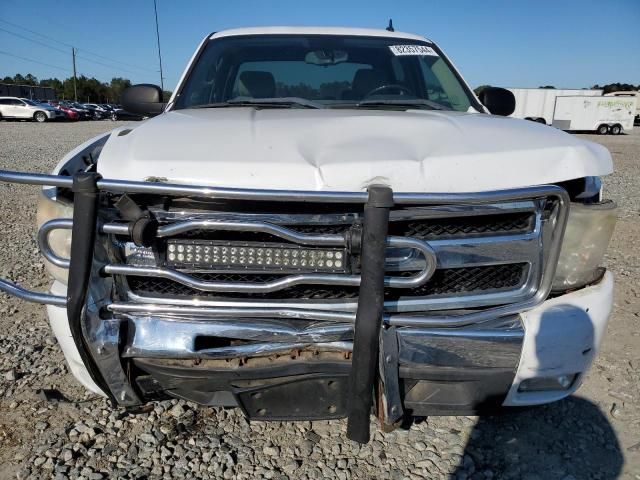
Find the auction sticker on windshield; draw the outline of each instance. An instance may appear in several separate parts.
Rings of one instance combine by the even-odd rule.
[[[423,45],[390,45],[389,47],[393,54],[397,56],[412,55],[420,55],[438,56],[437,52],[431,47]]]

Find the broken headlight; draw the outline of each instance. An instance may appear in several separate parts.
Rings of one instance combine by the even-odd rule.
[[[568,221],[562,245],[552,289],[554,291],[561,291],[572,290],[583,287],[597,280],[601,273],[600,266],[613,232],[616,221],[617,205],[612,200],[591,204],[571,203]]]

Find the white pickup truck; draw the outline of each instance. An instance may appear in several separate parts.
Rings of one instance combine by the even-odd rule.
[[[601,146],[536,123],[506,117],[514,108],[513,94],[500,88],[486,89],[478,99],[439,47],[421,36],[383,30],[277,27],[230,30],[209,35],[199,46],[167,104],[158,87],[138,84],[123,93],[124,109],[154,118],[93,138],[64,157],[51,175],[0,171],[0,181],[43,186],[38,212],[39,246],[54,281],[49,292],[35,292],[2,279],[0,289],[26,300],[46,304],[50,322],[74,374],[87,388],[110,398],[114,405],[133,406],[170,396],[208,405],[239,407],[253,420],[304,420],[348,417],[348,437],[366,443],[373,412],[387,431],[408,415],[467,414],[505,407],[541,404],[563,398],[577,390],[597,351],[612,307],[613,276],[600,266],[616,220],[615,204],[602,198],[601,177],[612,172],[611,155]]]

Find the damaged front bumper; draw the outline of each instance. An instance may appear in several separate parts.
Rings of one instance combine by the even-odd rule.
[[[49,221],[41,227],[40,246],[47,260],[69,271],[68,287],[57,281],[49,294],[28,291],[2,279],[0,290],[28,300],[47,304],[50,322],[74,374],[87,387],[126,407],[169,395],[209,405],[240,406],[251,419],[298,420],[350,417],[350,438],[368,440],[369,411],[373,406],[384,428],[391,428],[405,415],[459,414],[482,411],[496,406],[538,403],[560,398],[575,389],[594,355],[610,309],[612,281],[609,273],[596,285],[547,301],[568,214],[568,196],[562,188],[551,186],[472,194],[431,194],[389,193],[382,203],[366,193],[255,191],[101,179],[97,174],[83,173],[70,177],[0,172],[0,179],[20,183],[53,186],[73,194],[73,220]],[[280,272],[273,278],[249,271],[241,276],[174,266],[168,262],[167,240],[189,234],[204,246],[211,233],[230,235],[264,235],[291,246],[341,248],[351,265],[340,272]],[[523,391],[526,380],[549,376],[572,375],[571,385],[558,392]],[[71,261],[57,257],[46,241],[51,230],[72,228]],[[348,215],[278,213],[287,202],[315,211],[318,205],[355,206]],[[151,198],[188,198],[195,206],[187,215],[170,209],[146,211]],[[332,292],[352,291],[353,295],[320,300],[318,295],[292,297],[292,291],[306,285]],[[133,242],[150,254],[151,265],[129,263],[124,246]],[[272,209],[271,213],[219,213],[220,201],[256,206],[256,210]],[[133,278],[145,285],[146,278],[173,289],[167,294],[150,294],[134,289]],[[330,217],[345,228],[339,233],[316,233],[318,221]],[[142,215],[132,218],[117,203],[129,194]],[[410,226],[412,233],[397,234],[416,215],[431,231]],[[297,227],[302,220],[311,233]],[[567,315],[580,320],[564,322]]]
[[[403,384],[403,403],[408,412],[416,415],[467,414],[498,406],[526,406],[556,401],[569,395],[577,389],[598,351],[613,304],[613,275],[608,271],[599,282],[583,289],[553,298],[519,315],[454,329],[404,327],[395,329],[398,345],[399,378]],[[241,381],[273,376],[286,377],[326,370],[347,376],[350,368],[349,355],[320,353],[310,356],[301,351],[256,362],[248,358],[242,366],[239,360],[200,358],[192,351],[193,339],[200,334],[217,330],[218,326],[195,320],[162,319],[158,328],[148,328],[153,317],[137,314],[126,316],[134,326],[124,349],[124,356],[138,359],[138,364],[148,374],[139,380],[148,393],[170,391],[176,396],[209,405],[242,406],[234,391],[240,391]],[[89,390],[105,395],[92,380],[80,358],[70,333],[66,309],[48,304],[49,321],[75,377]],[[569,387],[540,392],[518,391],[522,382],[528,379],[578,375]],[[292,397],[276,411],[265,408],[259,416],[281,420],[295,417],[293,413],[305,404],[306,395]],[[325,404],[325,411],[337,402],[336,417],[345,416],[344,398]],[[62,296],[66,294],[65,286],[56,281],[50,292]],[[324,414],[316,412],[309,417],[326,418]]]

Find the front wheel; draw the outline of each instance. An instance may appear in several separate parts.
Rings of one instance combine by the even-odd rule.
[[[601,124],[597,129],[597,133],[601,135],[605,135],[609,132],[609,128],[608,125],[604,124]]]
[[[116,112],[112,112],[110,117],[112,121],[116,121],[118,120],[118,116]]]
[[[613,135],[618,135],[621,133],[622,129],[620,125],[616,124],[617,125],[613,125],[610,129],[610,133]]]
[[[34,118],[36,122],[42,123],[46,121],[47,119],[47,117],[45,113],[43,112],[37,112],[34,114]]]

